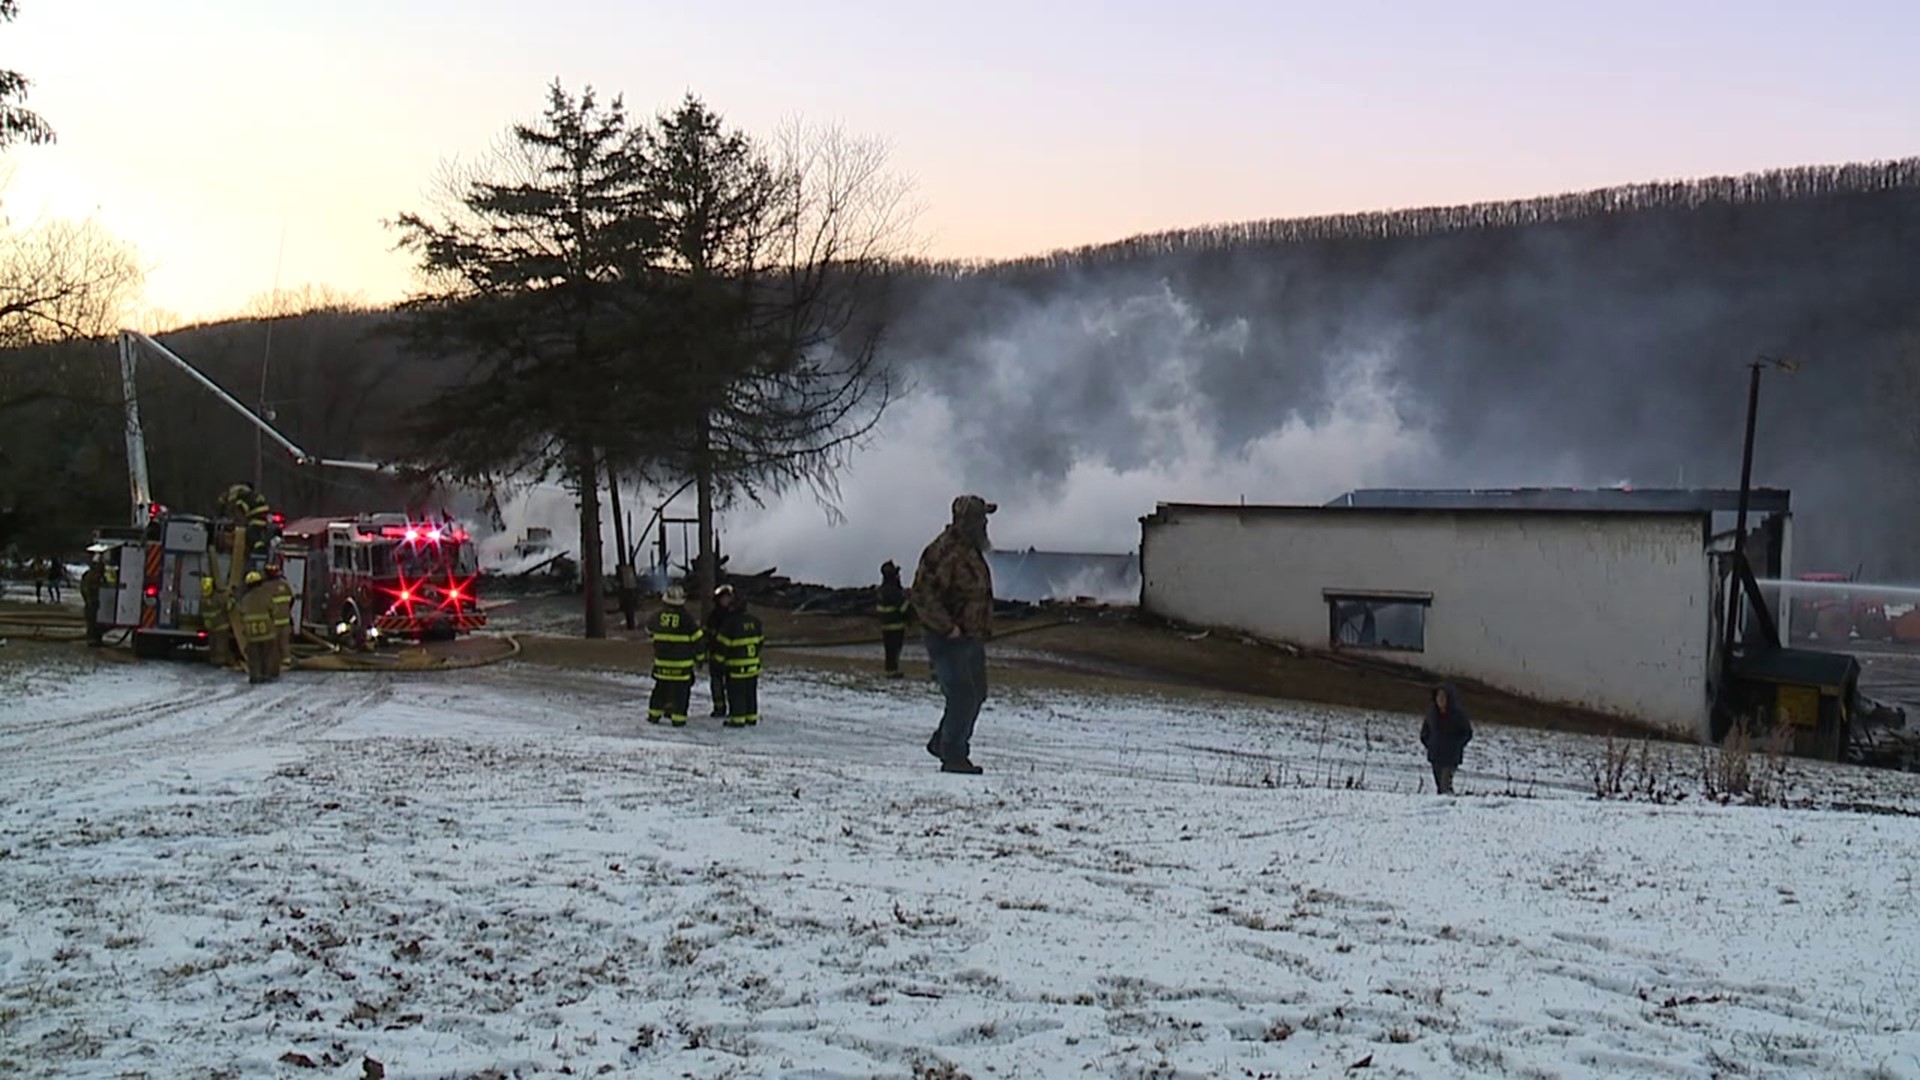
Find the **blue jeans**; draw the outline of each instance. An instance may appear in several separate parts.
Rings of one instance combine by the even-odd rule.
[[[931,744],[939,749],[942,761],[963,761],[969,759],[971,739],[977,717],[987,695],[986,655],[983,641],[970,637],[950,638],[930,632],[923,636],[930,661],[944,694],[945,709]]]

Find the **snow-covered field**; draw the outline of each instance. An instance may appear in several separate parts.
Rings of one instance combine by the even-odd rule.
[[[1454,800],[1424,792],[1412,718],[1174,699],[1085,699],[1035,692],[993,700],[979,726],[980,777],[940,775],[921,747],[936,710],[930,687],[775,671],[762,691],[767,721],[752,731],[654,729],[638,721],[645,680],[514,664],[443,675],[295,674],[268,688],[186,665],[92,666],[82,649],[44,649],[0,669],[0,1076],[671,1077],[1920,1076],[1920,818],[1892,815],[1592,799],[1593,740],[1483,728]],[[1789,778],[1796,795],[1920,807],[1913,778],[1810,766]]]

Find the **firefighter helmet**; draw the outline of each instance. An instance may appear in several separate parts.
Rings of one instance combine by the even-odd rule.
[[[248,585],[257,585],[263,583],[264,577],[261,571],[248,571],[245,577],[245,583]]]
[[[669,606],[684,606],[686,599],[686,593],[684,587],[678,584],[673,584],[667,589],[663,598],[665,604]]]

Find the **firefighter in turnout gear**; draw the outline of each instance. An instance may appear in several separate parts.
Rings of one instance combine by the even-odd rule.
[[[277,662],[276,635],[273,623],[273,595],[259,570],[246,574],[246,588],[236,609],[250,682],[256,684],[276,679],[279,674]]]
[[[698,662],[704,652],[704,632],[687,608],[684,588],[676,584],[667,589],[662,610],[651,621],[648,630],[654,653],[652,673],[654,681],[647,717],[648,723],[659,724],[664,717],[677,727],[687,725],[692,685]]]
[[[105,564],[103,555],[96,553],[81,577],[79,584],[83,605],[88,646],[97,648],[103,644],[103,629],[99,616],[99,605],[105,577]]]
[[[289,665],[291,658],[291,645],[293,628],[292,607],[295,597],[293,589],[283,576],[279,566],[275,565],[267,569],[265,586],[270,595],[275,636],[275,657],[272,667],[276,676]]]
[[[203,628],[208,634],[209,662],[216,667],[229,667],[233,658],[233,632],[229,597],[225,590],[217,588],[214,578],[210,572],[201,577],[201,612]]]
[[[247,551],[256,554],[265,554],[269,542],[271,525],[271,507],[266,499],[245,482],[229,486],[218,504],[222,514],[238,528],[244,528]]]
[[[727,666],[727,698],[729,710],[726,726],[732,728],[758,725],[759,719],[757,688],[764,634],[760,620],[746,608],[744,602],[734,597],[729,605],[727,616],[721,624],[715,643]]]
[[[720,718],[728,716],[728,669],[723,651],[717,643],[721,629],[734,610],[736,592],[729,583],[716,586],[712,604],[704,624],[711,703],[711,717]]]
[[[908,626],[910,611],[906,591],[900,580],[900,567],[890,560],[881,566],[882,582],[878,590],[877,611],[881,626],[884,655],[884,671],[888,678],[901,678],[900,659]]]

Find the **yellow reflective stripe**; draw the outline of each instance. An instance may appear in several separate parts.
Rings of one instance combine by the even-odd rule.
[[[731,638],[721,635],[714,640],[724,647],[729,647],[745,645],[761,645],[764,641],[764,635],[754,635],[749,637]]]
[[[657,631],[652,633],[652,639],[657,642],[680,643],[691,643],[699,641],[702,635],[698,630],[690,634],[669,632],[661,632]]]

